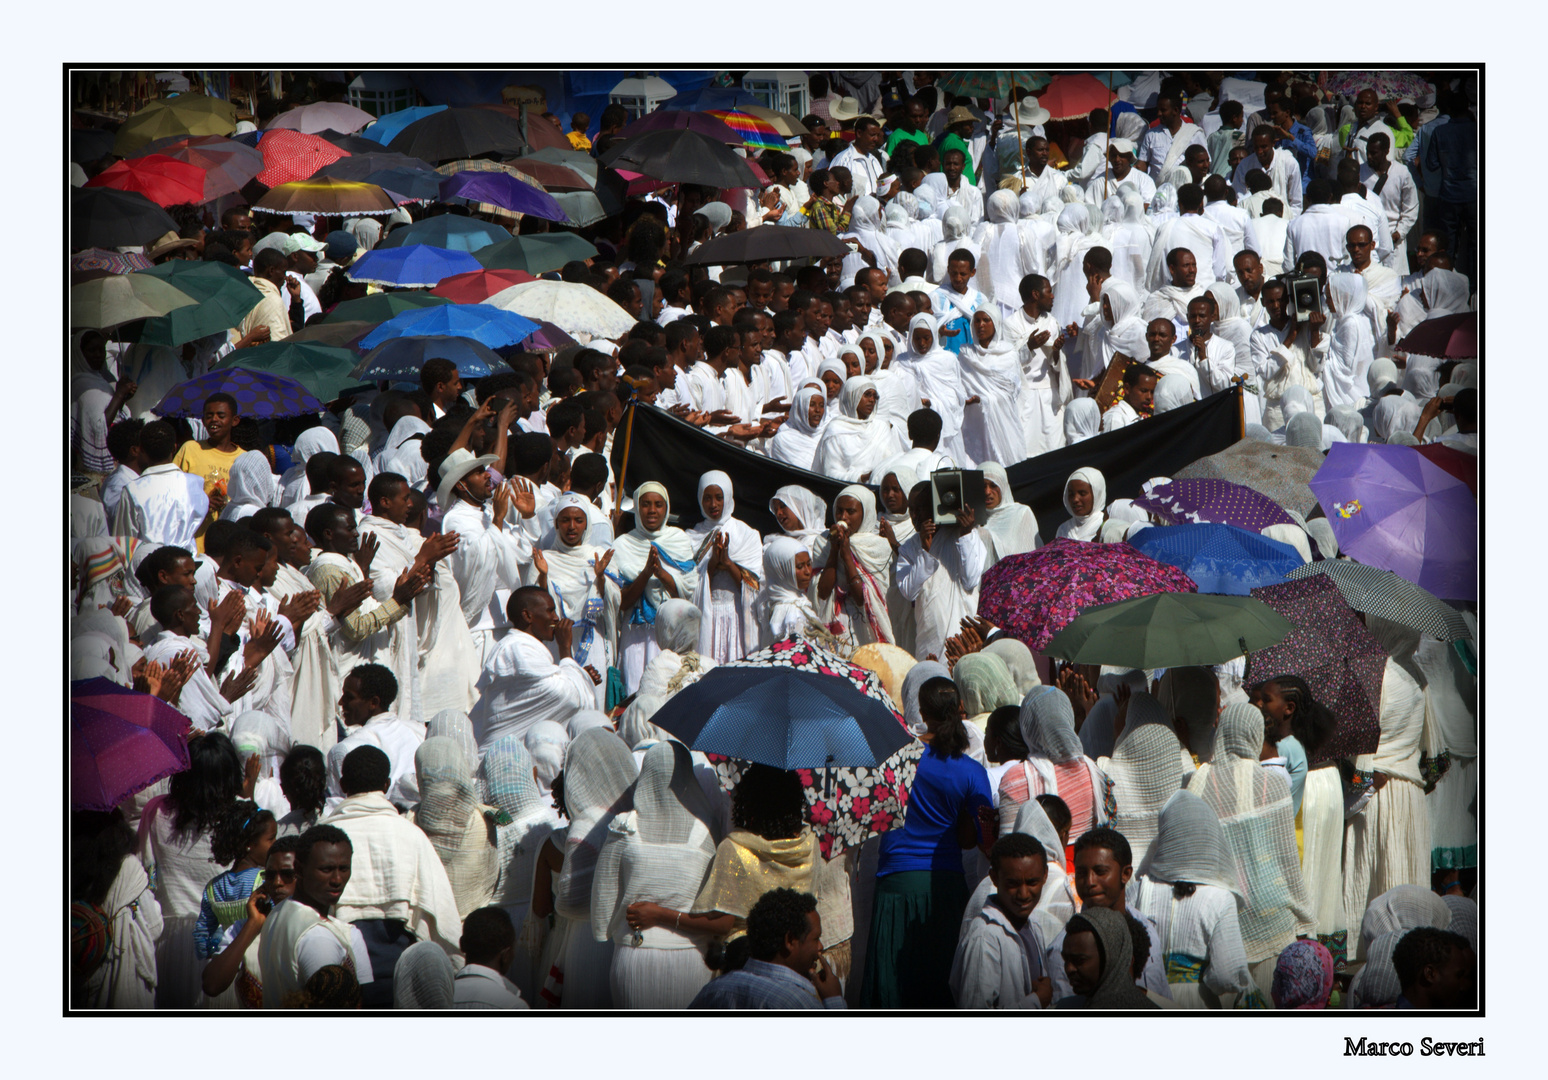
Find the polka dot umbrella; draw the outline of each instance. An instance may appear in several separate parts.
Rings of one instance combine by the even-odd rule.
[[[308,179],[324,166],[351,155],[342,149],[317,136],[296,131],[282,129],[265,132],[258,147],[264,161],[264,168],[255,179],[271,189],[287,183]]]
[[[295,380],[266,372],[234,367],[223,370],[214,371],[174,386],[153,410],[162,417],[195,417],[201,415],[205,401],[216,392],[231,394],[238,403],[241,415],[262,418],[296,417],[315,414],[323,410],[323,404]]]

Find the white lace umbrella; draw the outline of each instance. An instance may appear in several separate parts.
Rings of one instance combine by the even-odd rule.
[[[626,334],[636,322],[619,304],[587,285],[539,280],[517,284],[493,295],[485,303],[518,313],[534,320],[552,323],[569,334],[584,333],[592,336],[611,339]]]

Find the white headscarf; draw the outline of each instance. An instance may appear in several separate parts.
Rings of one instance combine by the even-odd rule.
[[[326,427],[318,426],[306,430],[296,439],[291,452],[291,458],[294,463],[281,477],[282,501],[288,503],[293,502],[306,495],[312,494],[305,479],[305,464],[314,453],[322,452],[341,453],[337,436]]]
[[[906,498],[914,486],[919,482],[916,472],[908,466],[893,460],[883,463],[873,474],[872,480],[880,487],[888,475],[894,475]],[[901,513],[893,513],[879,502],[878,507],[881,517],[889,523],[899,544],[905,543],[914,533],[912,520],[906,505]]]
[[[1098,434],[1101,420],[1101,410],[1095,400],[1090,398],[1075,398],[1066,404],[1063,414],[1063,427],[1066,445],[1073,445]]]
[[[661,564],[671,576],[675,584],[678,598],[693,600],[695,584],[695,549],[692,541],[684,531],[669,524],[670,514],[670,498],[665,486],[653,481],[638,485],[633,496],[636,512],[634,529],[613,541],[614,556],[610,568],[625,582],[633,582],[643,571],[653,545],[662,551]],[[656,609],[670,596],[658,580],[651,580],[635,611],[628,614],[631,621],[654,622]],[[667,515],[657,530],[647,530],[638,511],[643,495],[652,493],[659,495],[667,504]]]
[[[575,737],[568,749],[564,774],[564,803],[571,821],[566,836],[563,864],[555,891],[556,911],[567,918],[589,921],[592,886],[597,857],[613,815],[627,807],[628,794],[638,772],[634,758],[630,750],[612,729],[592,728]]]
[[[850,231],[844,235],[858,239],[863,246],[875,255],[878,268],[886,269],[895,276],[900,250],[894,240],[887,234],[884,214],[878,200],[869,194],[857,199],[851,210],[851,220]]]
[[[1041,264],[1033,245],[1019,224],[1020,208],[1018,196],[1014,191],[1003,189],[991,193],[985,203],[987,224],[981,241],[986,272],[979,275],[979,287],[992,299],[1008,307],[1018,307],[1021,303],[1019,289],[1022,277],[1034,267]]]
[[[712,578],[709,569],[713,554],[713,539],[721,534],[727,536],[727,553],[731,561],[756,578],[762,575],[762,542],[758,532],[733,516],[735,501],[731,477],[722,471],[714,470],[702,474],[696,495],[702,513],[704,493],[711,485],[720,489],[724,500],[721,515],[716,519],[705,518],[688,531],[698,558],[698,578],[697,595],[707,598],[712,588]],[[744,652],[755,651],[758,638],[756,623],[747,610],[756,595],[755,587],[743,585],[737,589],[737,609],[741,619]],[[711,655],[713,643],[713,623],[709,620],[702,620],[696,647],[701,654]]]
[[[1469,311],[1470,283],[1465,275],[1452,270],[1433,268],[1426,272],[1421,282],[1420,291],[1429,319]]]
[[[815,378],[823,387],[826,405],[824,416],[818,430],[824,430],[832,418],[838,396],[843,390],[842,384],[848,379],[847,366],[838,356],[823,359],[818,367]],[[838,375],[841,385],[837,394],[831,394],[823,377],[827,372]]]
[[[1193,402],[1194,396],[1191,387],[1184,378],[1178,375],[1164,375],[1158,382],[1155,388],[1153,414],[1158,415]]]
[[[835,605],[842,598],[845,604],[860,611],[867,626],[866,638],[891,644],[895,639],[887,604],[887,598],[894,558],[890,542],[879,534],[878,500],[871,487],[855,484],[842,489],[833,502],[834,520],[838,519],[837,506],[840,499],[851,498],[861,507],[862,517],[858,530],[848,534],[848,546],[861,570],[862,596],[845,595],[848,589],[847,574],[839,572],[836,577]],[[833,557],[833,544],[830,535],[822,534],[814,539],[811,553],[814,566],[826,567]]]
[[[1063,489],[1062,497],[1065,508],[1071,515],[1070,519],[1059,526],[1057,533],[1059,537],[1079,540],[1092,541],[1098,537],[1103,522],[1106,503],[1106,488],[1104,474],[1093,468],[1083,467],[1072,473],[1067,479]],[[1091,513],[1083,516],[1075,515],[1069,496],[1069,484],[1075,480],[1082,480],[1090,486],[1093,498]]]
[[[768,456],[775,460],[810,471],[819,441],[823,422],[815,426],[809,423],[809,408],[813,397],[824,400],[824,422],[827,418],[826,392],[811,386],[797,389],[788,418],[773,435],[768,444]]]
[[[901,448],[891,425],[875,406],[867,418],[859,419],[858,410],[866,391],[877,391],[874,379],[861,375],[847,380],[841,392],[837,413],[824,428],[813,458],[812,471],[840,480],[857,481],[872,476],[877,465],[900,452]]]
[[[775,513],[774,505],[776,501],[783,503],[788,510],[801,520],[801,528],[794,530],[782,530],[809,546],[825,530],[826,504],[811,491],[798,485],[788,485],[777,489],[770,501],[769,510],[771,514]]]
[[[1215,811],[1194,793],[1186,790],[1177,790],[1169,797],[1158,815],[1155,838],[1135,872],[1164,884],[1184,883],[1211,886],[1233,893],[1239,911],[1245,904],[1237,863]]]
[[[981,651],[998,657],[1004,662],[1016,685],[1017,691],[1023,698],[1041,683],[1030,648],[1019,640],[1009,637],[1000,637],[985,646]]]
[[[450,959],[439,944],[429,941],[418,941],[400,954],[393,969],[393,1008],[406,1010],[453,1009],[454,985],[454,970]]]
[[[378,472],[393,472],[404,476],[411,485],[417,485],[426,479],[428,467],[421,451],[422,441],[412,437],[427,435],[431,430],[431,426],[417,416],[407,415],[399,418],[387,435],[383,448],[378,457]]]
[[[974,311],[966,331],[968,339],[958,354],[963,392],[967,397],[978,396],[981,402],[975,406],[982,431],[983,448],[970,445],[968,450],[974,457],[995,458],[1016,462],[1025,457],[1026,441],[1020,398],[1022,383],[1021,346],[1004,330],[996,304]],[[988,345],[979,345],[975,323],[980,313],[989,319],[993,328]]]
[[[1367,290],[1364,278],[1355,272],[1333,272],[1328,275],[1328,287],[1334,319],[1328,352],[1323,365],[1324,399],[1328,408],[1361,408],[1366,400],[1367,372],[1374,358],[1375,339],[1370,315],[1366,312]]]
[[[258,450],[242,452],[232,464],[229,473],[227,489],[228,502],[219,515],[220,520],[230,521],[243,519],[266,507],[273,505],[278,492],[277,479],[272,472],[267,457]]]
[[[958,357],[941,346],[938,321],[930,313],[918,313],[910,320],[907,338],[908,350],[895,360],[895,365],[911,372],[918,383],[921,396],[931,400],[931,408],[940,416],[942,423],[941,439],[948,440],[960,432],[965,395],[962,390]],[[931,337],[931,346],[922,355],[914,350],[914,336],[919,329],[927,330]]]
[[[795,537],[783,536],[771,539],[764,551],[765,582],[755,607],[763,634],[762,642],[765,646],[790,632],[803,633],[809,623],[821,624],[821,619],[806,594],[798,589],[795,573],[796,557],[804,552],[810,555],[808,545]]]
[[[982,526],[992,562],[997,562],[1007,556],[1033,551],[1041,544],[1036,518],[1030,507],[1016,502],[1007,473],[1003,465],[993,461],[980,463],[979,468],[984,474],[985,480],[999,489],[1001,501],[997,507],[988,511]]]
[[[550,802],[553,781],[563,769],[566,750],[571,740],[564,726],[553,721],[537,721],[527,732],[523,739],[523,743],[533,762],[536,780],[546,805]]]
[[[1100,341],[1103,350],[1102,365],[1104,370],[1115,354],[1121,352],[1133,360],[1142,361],[1148,357],[1148,349],[1144,348],[1146,323],[1141,314],[1143,304],[1137,291],[1128,283],[1114,276],[1103,283],[1099,300],[1105,299],[1114,316],[1110,322],[1105,312],[1101,314],[1102,329]]]

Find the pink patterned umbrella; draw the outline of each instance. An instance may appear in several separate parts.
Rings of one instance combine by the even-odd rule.
[[[255,178],[270,189],[286,183],[308,179],[324,166],[351,154],[315,135],[282,129],[265,132],[258,146],[264,161],[264,168]]]

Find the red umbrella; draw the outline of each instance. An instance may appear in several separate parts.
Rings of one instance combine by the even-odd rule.
[[[163,155],[157,154],[118,162],[87,182],[85,187],[105,187],[142,194],[161,206],[189,203],[199,204],[206,201],[205,189],[206,183],[205,171],[197,166]]]
[[[532,274],[519,270],[496,269],[471,271],[450,276],[442,280],[430,293],[448,299],[457,304],[479,304],[498,292],[517,284],[537,280]]]
[[[1477,457],[1443,444],[1426,444],[1415,448],[1419,454],[1429,459],[1443,470],[1463,481],[1477,498]]]
[[[1113,96],[1109,88],[1092,75],[1085,73],[1056,75],[1037,96],[1038,103],[1051,114],[1051,119],[1055,121],[1087,118],[1092,109],[1109,107]]]
[[[255,178],[269,188],[309,178],[324,166],[345,157],[351,156],[348,152],[315,135],[284,129],[266,131],[258,145],[264,161],[264,168]]]
[[[109,679],[99,677],[71,682],[71,808],[109,812],[128,797],[162,779],[189,767],[187,740],[190,722],[187,717],[156,697],[118,685]]]
[[[237,192],[263,168],[263,157],[256,148],[222,136],[183,136],[156,140],[134,156],[143,157],[152,154],[162,154],[205,170],[204,196],[206,201]]]
[[[1424,320],[1395,345],[1396,350],[1447,359],[1476,359],[1479,355],[1477,343],[1477,312],[1461,312]]]

